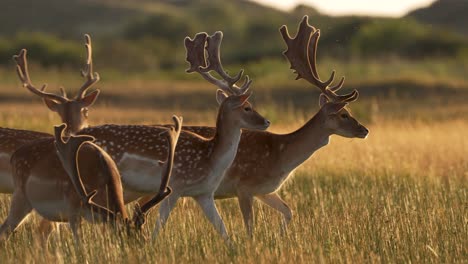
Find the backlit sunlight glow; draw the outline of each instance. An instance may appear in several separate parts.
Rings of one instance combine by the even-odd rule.
[[[282,9],[289,10],[300,4],[308,5],[315,8],[319,11],[331,15],[353,15],[388,16],[402,16],[414,9],[424,7],[429,5],[436,0],[377,0],[379,1],[371,0],[296,0],[253,0],[265,5],[273,6]]]

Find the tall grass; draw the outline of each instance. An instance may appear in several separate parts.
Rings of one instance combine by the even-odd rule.
[[[217,202],[233,242],[231,247],[227,247],[192,200],[187,199],[179,203],[172,215],[166,228],[154,242],[118,234],[109,229],[83,222],[82,244],[76,245],[69,229],[63,226],[51,236],[47,246],[40,240],[37,225],[38,218],[34,215],[7,241],[0,247],[0,258],[3,263],[33,262],[80,263],[113,262],[117,263],[164,262],[244,262],[249,263],[294,262],[356,263],[363,262],[462,263],[468,261],[468,203],[468,162],[466,155],[468,148],[468,140],[464,133],[468,128],[468,122],[464,119],[428,122],[407,120],[389,120],[385,119],[370,125],[371,134],[367,140],[341,138],[333,136],[330,145],[320,150],[307,162],[297,170],[296,175],[280,190],[280,194],[294,211],[294,217],[285,233],[281,232],[281,217],[279,213],[259,203],[255,203],[256,216],[254,238],[250,239],[246,234],[236,200],[225,200]],[[30,128],[42,129],[57,121],[54,116],[49,119],[31,114],[21,124]],[[295,122],[278,124],[271,130],[281,132],[289,131],[299,126],[304,116],[299,115]],[[0,219],[5,219],[9,208],[9,195],[1,195]],[[144,233],[150,236],[158,210],[154,209]],[[158,121],[169,112],[153,113],[147,120]],[[141,121],[131,119],[132,113],[121,116],[122,122]],[[99,121],[107,113],[96,115]],[[12,119],[18,120],[23,110]],[[43,106],[33,106],[33,112]],[[141,111],[133,114],[146,115]],[[47,120],[42,125],[38,120]],[[16,110],[24,108],[18,105]]]
[[[233,242],[232,247],[227,247],[190,198],[179,203],[172,215],[166,228],[154,242],[118,234],[109,229],[83,222],[82,244],[76,245],[68,228],[63,225],[51,237],[46,246],[39,238],[37,215],[32,217],[7,241],[0,246],[0,263],[35,262],[77,263],[202,262],[242,262],[249,263],[298,262],[353,263],[367,262],[464,263],[468,262],[468,169],[467,106],[465,102],[468,84],[465,79],[466,63],[455,61],[440,65],[429,62],[415,63],[397,60],[386,63],[336,63],[338,72],[346,72],[348,76],[346,87],[359,89],[363,97],[351,106],[353,114],[371,129],[367,140],[332,137],[330,145],[320,150],[298,170],[279,192],[295,213],[286,233],[281,232],[281,217],[279,213],[257,202],[254,238],[250,239],[246,234],[236,200],[225,200],[217,202]],[[146,74],[122,77],[120,73],[104,74],[102,84],[97,85],[103,92],[96,105],[90,109],[91,124],[112,123],[132,123],[145,124],[170,123],[171,114],[183,115],[185,124],[214,124],[216,108],[213,87],[202,82],[193,82],[198,76]],[[248,66],[256,78],[254,99],[258,110],[274,122],[270,131],[281,133],[296,129],[317,111],[317,91],[302,81],[294,82],[292,73],[284,67],[284,62],[269,62]],[[0,126],[52,132],[52,126],[61,122],[56,114],[48,111],[40,101],[18,85],[16,78],[10,71],[0,71]],[[48,81],[53,89],[62,83],[68,91],[82,84],[78,73],[54,71],[38,72],[31,69],[32,78],[36,84]],[[6,218],[9,206],[9,195],[0,195],[0,221]],[[157,213],[154,209],[144,233],[150,236]],[[324,65],[334,65],[333,61],[327,61]]]

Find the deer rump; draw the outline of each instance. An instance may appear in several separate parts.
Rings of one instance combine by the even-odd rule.
[[[31,165],[23,166],[26,160],[27,154],[31,154],[30,144],[20,147],[13,155],[11,161],[13,172],[17,177],[15,183],[24,194],[33,209],[45,218],[54,221],[69,221],[70,216],[76,214],[80,214],[89,221],[95,220],[91,212],[85,208],[80,212],[74,212],[75,208],[82,206],[82,201],[75,189],[66,171],[62,166],[54,146],[54,138],[48,138],[35,143],[35,149],[40,149],[41,155],[35,154],[37,157]],[[118,205],[117,201],[122,198],[122,187],[120,183],[120,178],[115,176],[119,174],[111,170],[116,169],[109,164],[110,158],[105,158],[101,152],[97,151],[95,145],[84,143],[80,149],[78,155],[78,166],[82,180],[87,191],[99,190],[93,198],[93,202],[112,211],[117,212],[121,210]]]

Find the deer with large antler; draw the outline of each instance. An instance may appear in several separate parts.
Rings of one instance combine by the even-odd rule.
[[[55,126],[55,149],[60,160],[67,173],[54,178],[48,173],[36,173],[38,169],[48,170],[48,164],[44,163],[32,169],[32,173],[28,173],[22,167],[29,154],[26,149],[21,148],[14,154],[21,158],[13,158],[12,162],[15,178],[15,189],[12,197],[10,211],[5,222],[0,228],[0,239],[6,239],[17,227],[28,214],[34,209],[43,217],[51,221],[69,222],[74,236],[78,239],[78,228],[82,216],[89,221],[115,222],[120,219],[127,223],[128,218],[124,204],[122,187],[117,166],[108,154],[98,146],[93,143],[94,138],[86,135],[70,136],[66,142],[63,138],[66,125]],[[92,191],[88,194],[82,180],[85,181]]]
[[[29,75],[27,59],[27,49],[22,49],[18,55],[12,56],[17,65],[16,70],[23,87],[42,98],[47,107],[53,111],[58,113],[63,123],[67,124],[67,134],[74,134],[83,128],[88,126],[88,107],[94,103],[101,91],[97,90],[87,93],[88,89],[92,87],[95,83],[99,81],[99,75],[93,71],[92,50],[91,38],[86,33],[85,38],[85,45],[87,52],[87,60],[85,68],[81,73],[86,80],[74,98],[68,98],[62,87],[62,95],[51,93],[44,91],[48,85],[44,84],[41,89],[37,89],[32,83]],[[14,189],[13,179],[11,174],[10,163],[10,159],[13,152],[21,146],[34,140],[53,137],[52,135],[40,132],[25,130],[6,128],[0,128],[0,193],[12,193]]]
[[[294,39],[289,36],[286,26],[282,26],[280,30],[282,36],[288,47],[284,53],[291,64],[291,68],[298,74],[297,79],[302,78],[320,89],[321,93],[319,101],[320,110],[307,122],[294,132],[287,134],[278,134],[261,131],[243,130],[236,157],[217,190],[215,194],[215,199],[238,198],[239,204],[248,233],[252,236],[253,228],[253,205],[254,197],[283,214],[283,223],[284,227],[292,219],[292,211],[276,192],[295,170],[318,150],[328,144],[331,135],[337,135],[352,138],[365,138],[369,131],[354,118],[346,108],[348,104],[358,98],[358,93],[355,89],[350,94],[340,95],[335,93],[344,85],[344,77],[335,85],[331,85],[335,75],[334,70],[328,80],[322,81],[317,73],[316,58],[317,47],[320,31],[309,25],[307,16],[305,16],[299,26],[297,35]],[[214,135],[214,128],[210,127],[190,126],[184,126],[183,129],[208,137]]]
[[[67,125],[66,134],[73,134],[82,129],[88,126],[88,107],[92,105],[96,100],[101,90],[97,89],[90,93],[86,94],[87,90],[89,89],[100,80],[99,74],[97,72],[93,72],[92,49],[91,39],[89,35],[85,33],[85,45],[87,52],[87,59],[85,69],[81,71],[82,76],[87,80],[85,82],[80,88],[77,94],[74,98],[68,98],[65,90],[61,88],[61,95],[50,93],[45,91],[47,85],[45,84],[38,90],[32,83],[29,75],[27,63],[27,49],[22,49],[19,54],[13,57],[17,64],[17,73],[24,87],[28,89],[31,92],[41,97],[49,109],[59,114],[63,123]]]
[[[22,222],[29,215],[33,209],[46,219],[50,221],[69,222],[75,238],[78,238],[78,227],[82,217],[90,221],[114,221],[121,219],[127,224],[128,217],[124,207],[125,201],[119,171],[115,162],[107,152],[93,142],[95,138],[88,135],[70,136],[67,142],[63,140],[66,124],[55,128],[55,140],[49,138],[38,140],[20,147],[13,155],[11,161],[15,186],[8,217],[0,228],[0,239],[6,239]],[[158,203],[171,193],[168,184],[174,160],[174,152],[180,132],[182,122],[180,118],[174,116],[175,127],[171,128],[158,128],[158,136],[167,142],[168,156],[166,162],[158,161],[156,171],[161,174],[162,179],[159,191],[155,188],[152,193],[158,193],[152,201]]]
[[[223,222],[216,208],[213,195],[226,170],[231,164],[235,156],[242,129],[266,129],[270,123],[253,109],[248,100],[250,96],[248,89],[250,82],[249,78],[240,88],[234,84],[242,77],[242,73],[233,79],[223,70],[219,56],[219,49],[222,38],[222,33],[218,32],[208,38],[206,33],[197,35],[196,42],[186,41],[188,52],[190,43],[200,45],[199,57],[195,59],[187,58],[196,71],[208,78],[221,89],[217,93],[217,99],[220,104],[216,123],[215,136],[208,138],[201,137],[191,132],[181,132],[175,152],[174,165],[168,186],[172,187],[172,195],[163,201],[160,210],[160,218],[158,226],[162,226],[166,221],[178,198],[185,196],[193,197],[200,205],[204,213],[222,236],[227,239],[227,233]],[[131,125],[102,125],[81,130],[79,134],[89,135],[96,138],[96,144],[102,147],[115,160],[121,174],[124,191],[124,202],[130,202],[143,196],[156,193],[158,189],[165,190],[166,195],[169,191],[165,187],[169,178],[164,176],[163,172],[165,167],[160,161],[167,158],[168,147],[165,138],[160,136],[168,128],[151,126]],[[53,142],[45,140],[43,142],[30,144],[21,148],[30,153],[27,158],[23,158],[26,162],[15,170],[29,172],[44,162],[48,164],[48,174],[53,178],[66,173],[52,147]],[[166,196],[157,195],[137,211],[142,215]],[[223,79],[219,81],[209,74],[213,70],[219,73]],[[208,65],[204,54],[207,42]],[[12,159],[19,158],[14,155]]]
[[[187,37],[185,43],[187,54],[187,61],[191,64],[187,72],[197,72],[208,81],[221,89],[217,91],[217,100],[220,105],[214,134],[211,138],[195,137],[195,141],[185,139],[186,135],[194,135],[189,132],[182,133],[180,144],[176,152],[176,163],[170,185],[174,190],[171,196],[162,203],[153,238],[165,224],[172,209],[175,205],[179,197],[188,196],[194,198],[208,218],[222,236],[227,239],[227,233],[223,222],[219,215],[214,202],[214,192],[223,178],[225,172],[229,167],[234,159],[241,134],[241,129],[255,129],[264,130],[269,127],[270,122],[262,117],[252,109],[251,105],[247,101],[250,96],[249,89],[251,81],[247,75],[243,84],[239,87],[235,84],[242,78],[243,69],[236,76],[232,77],[224,70],[220,58],[220,47],[223,35],[219,31],[209,37],[206,33],[198,33],[193,40]],[[142,206],[140,216],[151,208],[151,203],[147,203]],[[223,79],[218,79],[211,75],[211,71],[216,72]],[[136,217],[137,221],[141,221],[142,217]],[[208,62],[205,56],[205,50],[208,56]],[[189,163],[183,162],[184,158]]]

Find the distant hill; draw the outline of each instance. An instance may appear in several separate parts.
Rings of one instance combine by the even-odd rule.
[[[414,18],[419,21],[425,23],[445,27],[461,33],[468,36],[468,0],[438,0],[432,4],[428,7],[415,10],[410,13],[406,16]]]
[[[109,34],[117,31],[121,29],[128,19],[140,15],[141,11],[122,6],[116,5],[112,6],[105,2],[81,0],[42,0],[38,1],[34,0],[0,0],[0,25],[0,35],[11,35],[20,32],[45,32],[67,37],[80,35],[84,32]]]
[[[82,34],[89,33],[93,36],[95,57],[102,65],[126,71],[171,70],[185,66],[183,39],[202,31],[213,33],[218,30],[223,31],[225,36],[222,47],[223,61],[227,64],[243,64],[265,60],[284,60],[283,53],[285,46],[277,29],[284,24],[289,27],[291,34],[295,34],[298,23],[304,15],[308,15],[310,23],[321,31],[318,57],[332,57],[340,59],[402,57],[416,59],[435,57],[460,58],[468,56],[468,38],[450,30],[435,28],[416,21],[419,17],[444,21],[450,21],[466,31],[464,13],[468,13],[464,5],[468,0],[440,0],[430,7],[411,13],[416,18],[386,18],[355,16],[328,16],[309,6],[299,5],[289,12],[262,5],[248,0],[0,0],[0,65],[11,63],[11,56],[23,48],[29,49],[30,60],[47,67],[72,65],[77,66],[82,64]],[[442,20],[442,14],[451,14]]]

